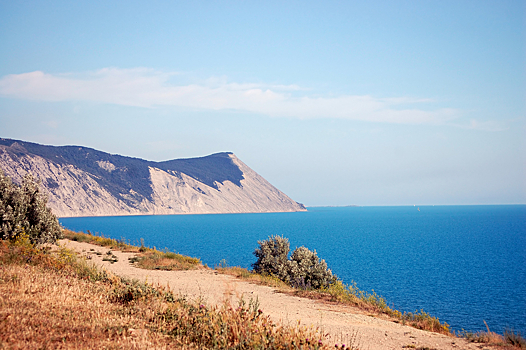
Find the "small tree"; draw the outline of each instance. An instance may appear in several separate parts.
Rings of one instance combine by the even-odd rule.
[[[289,281],[288,266],[289,265],[288,256],[290,249],[289,239],[278,236],[271,236],[268,240],[258,241],[259,248],[256,248],[253,254],[259,259],[252,265],[256,273],[273,275],[284,281]]]
[[[29,173],[25,176],[20,186],[14,184],[8,176],[0,169],[0,238],[4,240],[14,240],[25,234],[32,244],[54,243],[57,239],[61,237],[61,227],[56,217],[46,205],[48,200],[45,195],[40,192],[39,185]]]

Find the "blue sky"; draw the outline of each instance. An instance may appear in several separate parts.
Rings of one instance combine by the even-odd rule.
[[[367,205],[488,204],[526,203],[526,3],[522,1],[322,1],[318,2],[246,1],[151,1],[145,2],[123,1],[0,1],[0,136],[53,145],[82,145],[108,152],[154,160],[201,156],[222,151],[230,151],[292,198],[307,205]]]

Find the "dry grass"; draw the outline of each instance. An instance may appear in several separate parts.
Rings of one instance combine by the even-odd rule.
[[[127,243],[123,240],[118,240],[110,238],[105,237],[102,235],[92,235],[89,230],[88,233],[79,232],[75,232],[64,228],[63,233],[63,237],[72,241],[85,242],[109,248],[126,252],[140,252],[141,247],[138,247]]]
[[[11,243],[0,241],[0,348],[23,349],[55,348],[60,349],[141,349],[168,348],[191,349],[328,349],[321,334],[316,329],[308,328],[275,326],[258,308],[257,301],[241,301],[238,306],[225,305],[215,308],[178,298],[168,290],[135,281],[129,281],[104,273],[89,265],[70,251],[62,249],[55,253],[42,249],[37,249],[23,242]]]
[[[506,344],[510,344],[518,348],[525,349],[526,349],[526,340],[522,335],[520,332],[516,332],[512,329],[506,329],[504,333],[504,339],[506,343]]]
[[[282,281],[278,278],[274,276],[257,274],[249,271],[245,268],[237,267],[217,267],[214,269],[220,273],[230,275],[247,281],[256,284],[268,286],[279,289],[282,292],[292,292],[295,290],[286,283]]]
[[[409,325],[415,328],[453,336],[461,337],[473,342],[486,344],[493,347],[507,349],[511,348],[526,349],[526,341],[521,334],[510,330],[505,330],[503,335],[491,332],[488,327],[487,332],[464,332],[457,334],[451,332],[448,324],[440,322],[438,318],[432,316],[422,310],[411,313],[402,313],[389,307],[383,298],[377,295],[374,291],[370,293],[359,290],[355,285],[346,285],[339,280],[326,289],[320,290],[294,288],[274,276],[261,275],[240,267],[228,267],[223,265],[215,268],[218,272],[236,277],[254,283],[278,288],[280,292],[297,296],[355,306],[364,311],[387,315],[395,322]]]
[[[447,335],[452,335],[451,331],[447,323],[441,323],[438,318],[430,315],[422,310],[408,313],[403,313],[388,306],[384,298],[376,294],[374,291],[370,292],[363,291],[357,288],[356,283],[350,285],[346,285],[339,280],[322,291],[314,291],[314,297],[323,298],[327,298],[331,301],[341,302],[353,305],[369,312],[387,315],[396,322],[409,325],[415,328],[430,331]]]
[[[471,342],[498,345],[504,345],[504,341],[503,336],[493,332],[488,332],[480,331],[478,332],[465,332],[459,333],[459,337],[460,336],[466,339]]]
[[[119,306],[111,303],[106,296],[111,292],[110,287],[105,284],[97,284],[33,266],[10,265],[2,267],[0,289],[0,320],[0,341],[3,347],[18,349],[63,348],[83,348],[90,349],[107,347],[136,348],[145,348],[161,346],[166,343],[159,335],[151,334],[147,337],[133,337],[129,329],[146,329],[145,319],[124,314]]]
[[[106,347],[113,348],[139,348],[162,347],[166,343],[160,335],[152,334],[146,337],[135,337],[129,329],[145,329],[146,324],[145,320],[135,315],[124,312],[120,306],[110,302],[113,284],[118,283],[118,279],[96,270],[81,261],[77,261],[70,251],[62,250],[55,256],[27,245],[10,245],[5,242],[0,242],[0,321],[0,341],[3,347],[16,349],[67,348],[89,349]]]
[[[136,262],[136,266],[143,269],[160,270],[185,270],[194,269],[201,266],[201,263],[199,259],[185,256],[171,252],[163,252],[151,250],[146,252],[145,252],[134,258],[130,259],[130,262]]]
[[[130,262],[135,263],[137,267],[145,269],[156,270],[186,270],[200,268],[202,265],[200,259],[185,256],[165,250],[166,251],[160,251],[154,248],[149,248],[144,246],[142,239],[140,247],[129,244],[122,240],[117,240],[101,236],[93,235],[89,233],[75,232],[68,230],[64,230],[64,238],[69,239],[74,241],[85,242],[125,252],[132,252],[137,253],[136,257],[130,259]]]
[[[518,331],[517,333],[510,329],[506,329],[504,332],[504,336],[491,331],[490,330],[486,322],[484,322],[488,331],[471,332],[463,331],[457,335],[462,337],[472,342],[479,343],[483,343],[495,347],[504,348],[508,348],[512,347],[518,349],[526,349],[526,341]]]
[[[414,313],[402,313],[389,307],[384,299],[374,292],[370,293],[359,290],[355,284],[351,285],[346,285],[340,280],[326,288],[321,290],[293,288],[284,282],[273,276],[261,275],[240,267],[228,267],[222,266],[215,268],[218,272],[231,275],[255,283],[275,287],[284,293],[307,298],[350,305],[357,307],[362,310],[369,312],[386,315],[393,319],[393,321],[409,325],[415,328],[431,331],[448,335],[452,334],[447,323],[441,323],[438,318],[429,315],[422,310]]]

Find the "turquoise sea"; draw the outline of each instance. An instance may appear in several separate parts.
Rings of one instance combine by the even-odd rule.
[[[308,212],[290,213],[147,216],[67,218],[59,219],[63,226],[72,230],[96,233],[137,244],[142,237],[148,245],[199,258],[211,267],[219,264],[224,259],[229,266],[249,267],[256,260],[252,253],[257,246],[257,241],[266,239],[271,235],[281,235],[290,239],[291,249],[302,245],[316,250],[321,258],[325,259],[332,271],[346,283],[356,282],[360,289],[375,292],[385,298],[389,305],[401,311],[423,310],[451,325],[454,330],[485,330],[484,319],[492,331],[500,333],[507,327],[526,335],[526,205],[496,206],[431,206],[409,207],[311,207]]]

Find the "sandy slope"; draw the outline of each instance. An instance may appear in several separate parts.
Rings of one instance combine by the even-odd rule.
[[[242,281],[230,276],[219,274],[213,270],[207,269],[184,271],[155,271],[136,268],[128,262],[128,258],[135,254],[113,251],[120,261],[113,264],[102,261],[102,256],[90,254],[94,263],[118,275],[168,286],[176,293],[186,296],[191,299],[200,299],[209,304],[218,304],[228,300],[236,304],[242,296],[247,302],[252,298],[257,298],[260,304],[260,308],[276,322],[287,324],[301,324],[307,326],[319,327],[329,335],[331,343],[349,344],[353,334],[357,333],[357,341],[353,342],[363,350],[417,348],[442,349],[481,349],[481,346],[456,338],[419,330],[366,314],[355,308],[285,295],[270,287],[257,285]],[[87,256],[91,248],[105,254],[109,249],[85,243],[64,240],[60,243]]]

